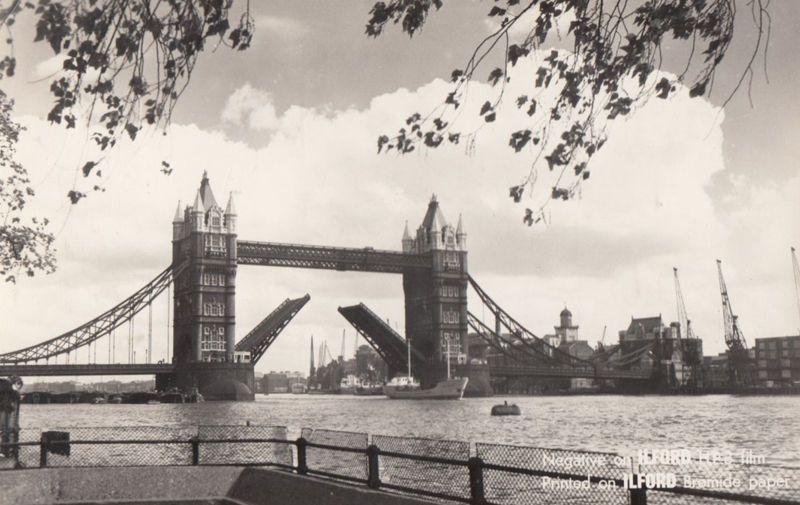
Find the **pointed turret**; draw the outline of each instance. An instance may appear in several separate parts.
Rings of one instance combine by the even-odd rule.
[[[194,203],[191,209],[192,229],[198,231],[202,230],[204,223],[204,208],[202,202],[202,197],[200,192],[198,189]]]
[[[237,215],[234,200],[233,191],[229,195],[229,199],[226,208],[224,216],[225,220],[225,225],[229,233],[235,233],[236,231]]]
[[[402,240],[402,248],[404,253],[409,253],[413,252],[414,246],[414,241],[410,234],[408,226],[408,222],[406,219]]]
[[[235,216],[237,215],[234,200],[233,192],[230,192],[228,201],[225,212],[225,215]]]
[[[456,234],[456,240],[458,248],[462,250],[466,250],[466,233],[465,233],[461,214],[460,213],[457,225]]]
[[[173,223],[182,223],[184,219],[181,210],[181,203],[179,199],[177,206],[175,214],[173,221]]]
[[[200,192],[201,199],[204,209],[204,210],[208,210],[215,206],[218,206],[210,186],[210,182],[206,171],[204,171],[199,192]]]
[[[176,211],[173,221],[173,240],[177,240],[181,238],[183,234],[184,220],[181,210],[181,204],[179,200]]]
[[[203,205],[201,192],[198,189],[194,203],[192,207],[192,212],[195,213],[203,213],[204,211],[204,207]]]

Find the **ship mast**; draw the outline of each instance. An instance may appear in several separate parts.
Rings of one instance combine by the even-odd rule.
[[[796,249],[793,247],[791,247],[791,251],[793,266],[793,270],[797,302],[798,313],[800,314],[800,267],[796,254]]]
[[[407,378],[409,385],[411,382],[411,350],[410,337],[406,337],[407,343]]]

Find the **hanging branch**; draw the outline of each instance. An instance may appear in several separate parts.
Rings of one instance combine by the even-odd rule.
[[[55,55],[61,57],[62,67],[53,79],[49,90],[55,100],[46,118],[52,123],[75,129],[79,117],[84,118],[91,132],[91,138],[103,153],[114,147],[123,135],[134,141],[144,126],[165,128],[169,123],[178,101],[188,85],[199,56],[211,40],[237,50],[245,50],[250,46],[255,26],[247,2],[243,13],[233,28],[229,19],[232,0],[42,0],[26,2],[16,0],[7,8],[0,8],[0,26],[8,32],[9,53],[0,62],[0,78],[13,76],[16,67],[11,29],[16,17],[31,12],[36,20],[35,42],[47,43]],[[85,162],[81,169],[81,176],[100,175],[102,158]],[[68,194],[70,201],[75,204],[87,194],[73,189]],[[93,190],[103,190],[98,184]]]
[[[552,186],[533,208],[526,208],[523,221],[529,225],[545,221],[545,207],[553,200],[569,200],[580,194],[583,183],[590,177],[590,160],[605,145],[607,124],[643,107],[652,98],[669,99],[681,85],[689,89],[689,97],[710,96],[716,71],[731,44],[737,0],[650,0],[630,7],[627,0],[496,0],[486,16],[499,27],[478,43],[462,68],[451,71],[452,89],[431,115],[412,114],[395,134],[378,137],[378,152],[411,153],[421,144],[428,148],[438,148],[445,140],[454,145],[466,134],[453,128],[469,84],[488,61],[502,57],[503,66],[491,69],[486,76],[490,86],[499,87],[493,100],[486,100],[478,112],[484,124],[496,122],[512,70],[520,61],[529,60],[539,65],[534,74],[529,92],[515,97],[515,105],[529,117],[528,127],[510,133],[509,145],[516,153],[529,152],[532,159],[525,176],[508,190],[510,198],[520,203],[527,190],[532,195],[536,186],[544,184],[542,173],[551,173]],[[389,25],[398,25],[411,37],[423,26],[430,14],[442,8],[442,0],[393,0],[374,4],[365,30],[368,36],[379,37]],[[767,48],[770,21],[766,0],[747,0],[758,35],[751,54],[723,107],[748,79],[749,84],[757,55]],[[662,73],[663,51],[669,44],[671,53],[685,49],[683,69],[678,75]],[[566,27],[571,50],[547,50],[560,28]],[[524,26],[523,35],[512,35],[510,28]]]

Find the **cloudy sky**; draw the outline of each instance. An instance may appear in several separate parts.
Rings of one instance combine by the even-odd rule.
[[[796,89],[799,73],[795,28],[800,22],[800,3],[775,0],[767,83],[763,70],[755,73],[750,97],[740,92],[723,112],[719,107],[729,83],[734,82],[749,49],[746,29],[733,47],[711,100],[689,98],[684,89],[669,101],[655,101],[611,129],[608,143],[593,162],[593,176],[579,200],[551,205],[552,224],[529,228],[520,223],[524,208],[507,197],[508,188],[523,175],[530,160],[508,148],[508,134],[523,120],[510,109],[493,127],[480,130],[471,154],[460,147],[424,151],[403,157],[376,155],[376,136],[394,130],[411,112],[429,110],[447,93],[449,71],[462,65],[472,48],[491,28],[483,21],[491,2],[451,2],[412,40],[393,31],[375,41],[362,35],[370,2],[254,2],[257,31],[252,49],[239,54],[220,49],[203,57],[166,136],[153,133],[119,146],[103,170],[105,190],[70,207],[64,193],[80,182],[79,167],[95,154],[85,131],[54,128],[44,120],[50,98],[48,77],[59,65],[43,45],[24,43],[34,31],[22,20],[17,27],[18,76],[1,84],[17,102],[17,119],[26,126],[17,154],[31,174],[37,196],[29,212],[50,216],[57,239],[59,267],[57,273],[0,286],[0,352],[48,339],[89,319],[118,302],[160,272],[170,261],[171,220],[178,201],[190,202],[205,169],[219,201],[233,191],[238,204],[240,238],[252,240],[398,249],[405,220],[418,227],[432,192],[437,194],[446,217],[454,223],[461,213],[468,235],[470,272],[496,300],[538,335],[550,332],[564,304],[572,310],[583,337],[594,343],[606,329],[606,343],[635,316],[677,317],[671,267],[678,266],[689,312],[708,355],[725,349],[715,259],[721,257],[733,304],[747,338],[798,333],[799,318],[788,247],[800,245],[800,184]],[[256,368],[307,370],[309,336],[324,340],[337,355],[345,328],[350,355],[355,334],[335,308],[362,301],[403,331],[402,281],[398,276],[242,266],[238,273],[237,328],[239,338],[284,299],[310,293],[311,300]],[[161,300],[154,309],[154,357],[165,357],[167,301]],[[476,109],[492,91],[478,82],[466,107]],[[137,347],[144,353],[147,315],[136,319]],[[161,159],[168,159],[176,170],[168,177],[158,171]],[[538,68],[533,61],[522,63],[519,73]],[[120,336],[116,358],[123,359],[125,342]],[[473,297],[470,310],[483,314]],[[106,355],[105,342],[98,347],[98,357]]]

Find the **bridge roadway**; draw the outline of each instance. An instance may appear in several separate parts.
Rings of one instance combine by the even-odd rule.
[[[243,265],[278,266],[304,268],[387,273],[399,274],[412,269],[431,269],[431,260],[429,255],[407,254],[399,251],[377,250],[371,247],[359,248],[348,248],[307,245],[246,241],[238,240],[237,245],[237,263]]]
[[[156,364],[58,364],[10,365],[0,364],[0,376],[10,376],[14,375],[22,377],[43,376],[82,376],[101,375],[105,376],[122,375],[151,375],[174,372],[175,366],[169,363],[158,363]],[[622,379],[649,379],[653,375],[651,370],[573,369],[562,367],[498,365],[489,365],[490,376],[502,376],[556,378]]]
[[[160,364],[50,364],[16,365],[0,364],[0,376],[10,376],[14,375],[22,377],[39,376],[69,376],[110,375],[154,375],[160,373],[170,373],[174,371],[174,365],[170,363],[162,363]]]

